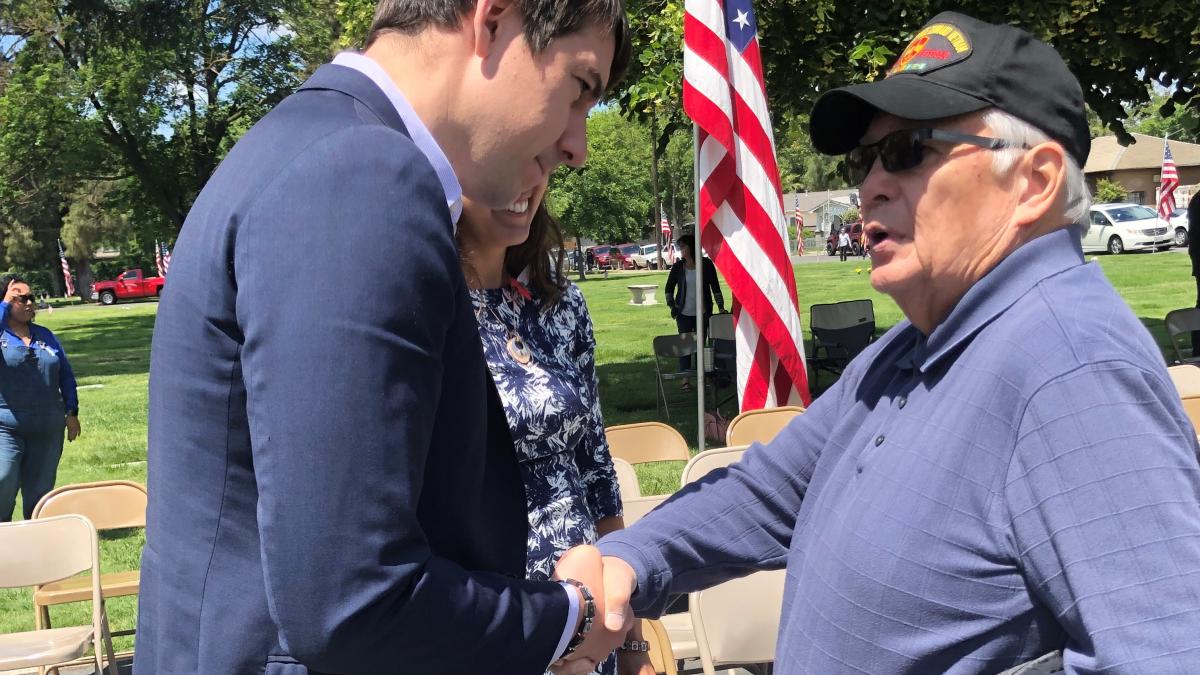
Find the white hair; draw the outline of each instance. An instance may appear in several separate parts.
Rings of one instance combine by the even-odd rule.
[[[1022,119],[997,108],[989,108],[982,113],[982,121],[996,137],[1013,142],[1018,146],[995,151],[993,155],[993,168],[997,175],[1006,175],[1026,151],[1019,146],[1031,147],[1052,140],[1047,134]],[[1088,214],[1092,198],[1081,167],[1074,157],[1064,151],[1066,175],[1063,188],[1065,199],[1063,216],[1066,223],[1070,223],[1078,235],[1087,229]]]

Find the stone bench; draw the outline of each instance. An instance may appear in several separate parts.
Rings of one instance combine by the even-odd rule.
[[[632,299],[628,304],[641,306],[646,305],[657,305],[656,294],[657,284],[636,284],[627,286],[631,293]]]

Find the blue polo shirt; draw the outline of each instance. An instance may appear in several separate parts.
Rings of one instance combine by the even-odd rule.
[[[689,487],[632,527],[602,539],[602,552],[628,560],[639,576],[633,607],[640,614],[658,614],[671,593],[693,591],[757,569],[787,568],[776,673],[994,673],[1059,648],[1068,672],[1200,673],[1200,449],[1157,346],[1096,265],[1084,263],[1078,239],[1064,229],[1022,246],[971,288],[943,323],[926,337],[904,320],[850,364],[840,381],[766,446],[754,445],[740,463]]]

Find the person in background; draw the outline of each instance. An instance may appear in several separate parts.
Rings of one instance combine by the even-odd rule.
[[[677,246],[681,257],[671,266],[664,292],[671,316],[676,322],[678,334],[695,333],[697,327],[696,320],[696,269],[692,235],[685,233],[677,239]],[[724,301],[714,264],[711,259],[703,256],[703,268],[704,302],[703,317],[706,322],[711,317],[714,298],[720,314],[724,312]],[[691,367],[691,357],[680,357],[680,371],[688,371]],[[682,388],[690,390],[690,381],[686,377],[682,381]]]
[[[52,331],[34,323],[36,298],[27,282],[19,276],[11,275],[2,280],[6,291],[0,307],[0,350],[4,358],[0,370],[0,522],[10,522],[18,489],[22,495],[24,519],[29,519],[37,502],[53,488],[62,451],[64,430],[68,441],[74,441],[81,433],[76,381],[64,350]]]
[[[846,261],[850,251],[851,243],[847,225],[843,226],[839,233],[838,242],[838,248],[840,256],[840,261]]]
[[[492,210],[464,196],[464,209],[457,236],[463,271],[469,287],[485,358],[509,425],[525,491],[529,518],[526,577],[537,582],[551,579],[555,563],[566,549],[582,544],[594,544],[598,537],[623,528],[621,496],[606,439],[598,394],[593,327],[583,295],[563,274],[561,254],[553,259],[549,251],[562,249],[562,232],[541,203],[546,187],[545,183],[506,209]],[[640,626],[635,626],[626,645],[595,668],[599,675],[627,674],[654,675],[646,652],[629,649],[641,643]]]

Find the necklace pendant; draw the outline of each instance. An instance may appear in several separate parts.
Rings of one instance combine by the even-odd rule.
[[[517,336],[509,337],[507,344],[507,350],[511,358],[522,365],[528,365],[532,360],[532,353],[521,337]]]

